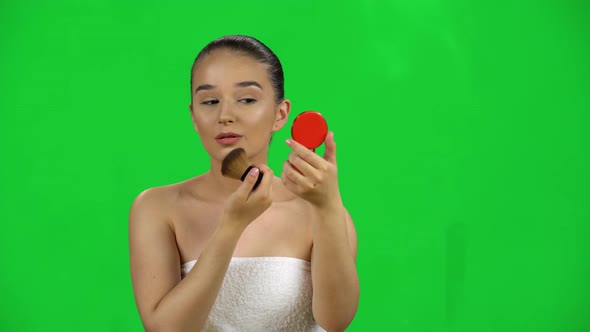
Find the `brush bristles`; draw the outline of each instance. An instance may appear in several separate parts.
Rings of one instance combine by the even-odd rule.
[[[227,155],[222,162],[222,167],[221,171],[224,176],[239,180],[241,180],[245,172],[249,168],[250,164],[245,151],[243,148],[236,148]]]

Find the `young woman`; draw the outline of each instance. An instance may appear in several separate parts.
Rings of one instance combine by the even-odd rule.
[[[359,295],[359,284],[355,265],[357,244],[356,234],[352,221],[341,200],[337,177],[336,148],[332,131],[326,136],[325,155],[321,157],[292,140],[285,141],[292,151],[287,157],[279,179],[267,165],[268,149],[272,134],[284,126],[290,113],[291,102],[284,98],[283,70],[276,55],[258,40],[245,36],[226,36],[211,42],[197,56],[191,72],[191,102],[189,106],[195,129],[210,158],[210,171],[180,183],[148,189],[138,196],[131,207],[129,225],[131,274],[136,302],[146,331],[323,331],[342,331],[349,325],[357,310]],[[250,161],[256,165],[242,183],[221,175],[221,163],[225,156],[236,147],[244,148]],[[252,190],[260,171],[264,176],[259,186]]]

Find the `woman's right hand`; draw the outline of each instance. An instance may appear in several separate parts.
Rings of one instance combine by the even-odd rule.
[[[265,165],[257,165],[251,169],[249,173],[245,178],[243,182],[234,193],[229,196],[225,203],[225,215],[229,218],[228,222],[236,223],[244,228],[248,225],[270,207],[272,203],[271,195],[272,191],[272,184],[274,177],[273,171]],[[256,190],[252,190],[258,177],[260,171],[264,175],[259,185]]]

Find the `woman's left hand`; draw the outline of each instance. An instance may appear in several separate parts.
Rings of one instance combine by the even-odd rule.
[[[329,132],[326,137],[325,142],[325,150],[323,158],[292,139],[287,139],[287,145],[293,150],[289,155],[288,160],[283,165],[283,171],[281,177],[283,184],[292,192],[309,202],[316,207],[321,208],[333,207],[341,203],[340,193],[338,185],[336,155],[336,146],[333,132]]]

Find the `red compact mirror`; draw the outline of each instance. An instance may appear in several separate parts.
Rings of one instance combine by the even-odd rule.
[[[292,139],[310,149],[314,150],[324,142],[328,131],[327,123],[323,116],[319,113],[314,111],[304,111],[295,118],[291,130]]]

